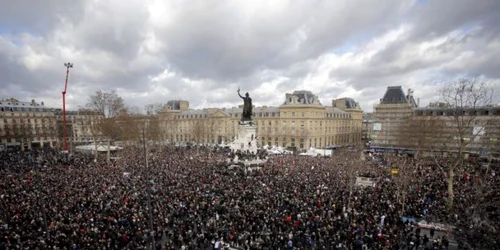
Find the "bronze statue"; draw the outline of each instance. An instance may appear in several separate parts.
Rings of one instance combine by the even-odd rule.
[[[237,92],[240,98],[242,98],[244,101],[243,111],[242,114],[241,121],[252,121],[252,100],[249,96],[249,95],[248,91],[243,97],[240,93],[240,89],[238,88]]]

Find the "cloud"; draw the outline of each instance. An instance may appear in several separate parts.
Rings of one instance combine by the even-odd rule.
[[[222,107],[237,106],[241,101],[236,94],[237,87],[250,94],[257,105],[280,105],[285,94],[302,88],[318,94],[323,104],[329,105],[334,97],[354,97],[368,112],[383,95],[387,86],[400,85],[407,89],[412,87],[423,105],[438,98],[435,94],[441,83],[463,75],[480,76],[491,82],[499,82],[500,50],[500,2],[493,0],[472,2],[464,0],[427,1],[401,0],[378,1],[358,0],[326,1],[322,0],[276,1],[229,1],[203,0],[186,2],[180,0],[76,1],[39,0],[33,3],[21,0],[8,2],[0,11],[0,97],[43,100],[47,105],[60,106],[65,74],[64,61],[75,63],[71,71],[67,102],[70,109],[86,104],[87,96],[98,90],[116,90],[125,100],[128,105],[142,107],[148,103],[165,102],[172,99],[186,99],[196,108],[205,106]]]

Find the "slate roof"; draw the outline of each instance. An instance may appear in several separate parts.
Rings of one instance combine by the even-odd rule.
[[[345,107],[348,109],[354,109],[359,108],[358,104],[354,99],[350,98],[344,98],[345,100]],[[334,101],[333,106],[336,106]]]
[[[290,104],[290,99],[288,99],[292,96],[295,96],[299,99],[297,100],[299,104],[315,104],[314,102],[316,99],[319,103],[318,97],[311,92],[312,91],[304,90],[296,90],[298,91],[295,91],[291,94],[286,94],[286,98],[284,104]]]
[[[304,90],[300,90],[298,91],[294,91],[293,94],[299,98],[299,102],[303,104],[313,104],[313,98],[316,96],[310,91]]]
[[[408,97],[404,92],[401,86],[389,86],[386,91],[386,92],[384,96],[380,101],[381,104],[401,104],[408,103],[408,98],[410,98],[410,103],[412,103],[414,107],[418,107],[413,96]]]
[[[0,110],[6,112],[53,112],[57,110],[59,110],[55,108],[49,107],[43,105],[43,101],[41,104],[33,101],[32,102],[20,101],[13,98],[9,98],[11,99],[1,99],[0,102]]]

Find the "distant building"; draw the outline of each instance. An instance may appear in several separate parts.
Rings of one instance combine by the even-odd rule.
[[[99,143],[103,139],[97,125],[102,118],[104,117],[98,113],[86,110],[81,110],[79,111],[66,111],[66,120],[67,132],[66,136],[70,149],[73,149],[75,146],[85,144],[94,143],[94,135]],[[61,142],[62,144],[63,132],[63,115],[60,109],[54,112],[56,120],[57,128],[57,137],[59,142],[58,146],[62,147]]]
[[[413,90],[409,89],[408,94],[405,94],[401,86],[392,86],[387,88],[386,92],[380,102],[380,103],[375,106],[375,111],[373,115],[374,119],[372,127],[373,132],[371,136],[373,145],[388,147],[397,147],[399,144],[399,135],[400,127],[406,122],[406,118],[410,117],[414,109],[418,107],[413,97]]]
[[[311,147],[321,148],[335,146],[361,145],[362,111],[357,103],[352,98],[342,98],[333,100],[331,106],[325,106],[321,104],[317,96],[311,92],[303,90],[285,94],[284,103],[278,107],[253,107],[253,119],[257,127],[257,137],[261,146],[272,146],[291,147],[303,149]],[[182,143],[218,144],[234,140],[237,135],[238,122],[241,118],[242,108],[206,108],[198,110],[189,109],[189,102],[177,100],[167,102],[167,108],[160,115],[160,121],[165,139],[171,142]]]
[[[13,98],[0,100],[0,144],[1,149],[14,148],[19,148],[26,149],[34,147],[52,146],[56,145],[57,139],[55,113],[56,109],[44,106],[44,102],[36,103],[34,99],[30,102],[20,101]]]
[[[373,125],[373,113],[369,112],[371,113],[363,113],[362,120],[363,118],[362,129],[362,141],[366,144],[370,144],[371,142],[371,137]]]
[[[62,113],[61,109],[46,107],[43,102],[38,103],[33,100],[30,102],[20,101],[13,98],[0,100],[0,150],[11,149],[19,149],[23,150],[27,149],[43,147],[61,147],[62,137]],[[89,127],[82,117],[87,117],[88,114],[72,111],[67,111],[67,137],[69,143],[77,142],[78,143],[85,143],[89,141]],[[96,117],[96,114],[91,115]]]
[[[425,107],[418,107],[418,101],[415,101],[411,88],[406,95],[401,86],[392,86],[387,88],[385,95],[375,107],[371,132],[372,146],[391,148],[404,148],[425,151],[457,151],[461,140],[467,141],[465,151],[478,153],[485,152],[500,152],[500,107],[492,105],[485,107],[468,108],[460,109],[441,102],[432,103]],[[463,124],[461,134],[457,130],[457,124]],[[464,121],[457,123],[457,116]],[[458,116],[456,112],[461,112]],[[471,121],[468,125],[466,121]]]

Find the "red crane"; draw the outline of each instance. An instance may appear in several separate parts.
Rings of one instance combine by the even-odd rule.
[[[65,66],[67,70],[66,72],[65,85],[64,89],[62,93],[63,103],[63,107],[62,111],[63,115],[63,147],[65,151],[68,151],[68,147],[67,143],[66,132],[67,127],[66,126],[66,103],[65,97],[67,89],[68,79],[69,73],[69,69],[73,67],[73,64],[69,62],[63,64]]]

